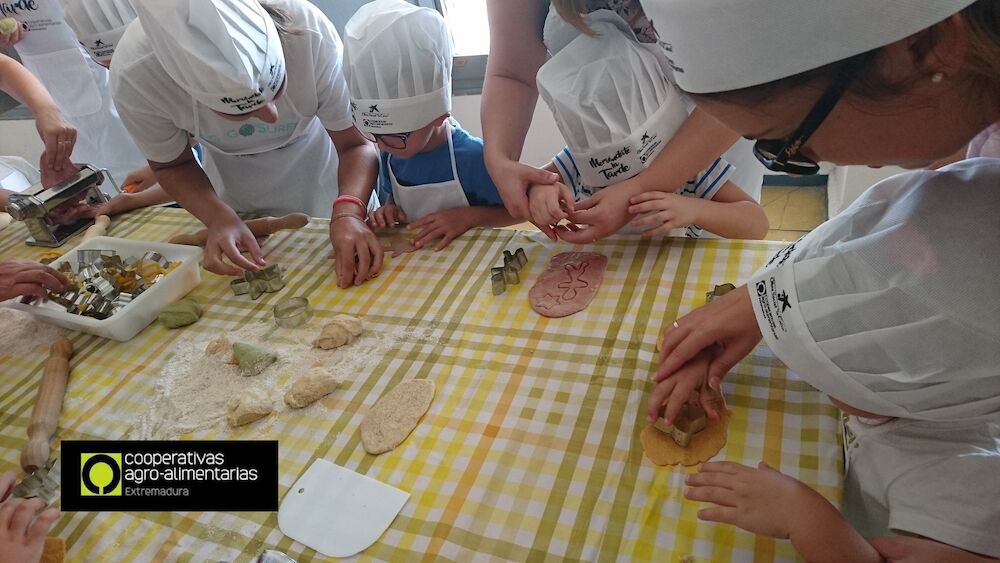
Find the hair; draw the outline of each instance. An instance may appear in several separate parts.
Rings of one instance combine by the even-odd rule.
[[[262,0],[258,0],[260,4],[272,19],[280,35],[300,35],[303,31],[295,25],[294,19],[287,10],[271,3]]]
[[[597,34],[588,26],[583,16],[588,12],[587,0],[551,0],[551,4],[562,18],[583,33],[590,36],[593,36]]]
[[[852,84],[849,91],[851,95],[862,99],[877,100],[898,95],[908,90],[917,78],[913,78],[903,81],[889,82],[879,71],[881,47],[876,49],[799,74],[760,85],[724,92],[705,94],[692,94],[693,97],[713,100],[740,105],[756,105],[799,87],[816,83],[823,84],[831,82],[837,74],[852,67]],[[1000,0],[979,0],[958,13],[964,21],[969,40],[969,48],[963,69],[967,71],[970,83],[977,92],[988,99],[996,99],[1000,94]],[[932,46],[936,39],[933,26],[928,31],[928,41]]]

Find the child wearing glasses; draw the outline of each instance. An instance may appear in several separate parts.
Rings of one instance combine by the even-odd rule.
[[[499,193],[484,165],[482,141],[466,132],[450,115],[452,54],[450,35],[443,18],[434,10],[416,7],[402,0],[377,0],[361,7],[345,26],[345,72],[348,82],[355,125],[365,136],[377,143],[381,162],[377,191],[382,206],[368,217],[371,228],[382,229],[409,222],[409,229],[418,231],[411,242],[417,249],[440,237],[433,249],[440,250],[471,227],[497,227],[516,223],[504,207]]]
[[[689,164],[706,160],[696,143],[670,143],[679,131],[688,127],[690,104],[669,81],[669,64],[658,45],[641,43],[623,19],[611,10],[600,10],[586,15],[585,22],[594,34],[583,34],[551,10],[545,28],[546,44],[553,56],[537,71],[537,85],[568,145],[546,168],[562,175],[562,183],[531,186],[528,195],[532,223],[550,228],[546,233],[576,243],[589,242],[615,232],[641,233],[647,237],[670,234],[695,238],[711,234],[727,238],[760,239],[768,232],[768,220],[760,204],[737,184],[746,183],[749,190],[759,189],[763,172],[747,147],[741,145],[738,164],[717,157],[692,177],[679,174],[678,166],[698,170]],[[564,219],[589,227],[575,232],[556,224]]]

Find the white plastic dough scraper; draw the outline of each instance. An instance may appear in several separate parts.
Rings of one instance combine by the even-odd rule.
[[[278,524],[282,533],[328,557],[344,558],[357,554],[374,544],[388,528],[409,498],[409,493],[329,462],[318,458],[288,491],[279,508]]]

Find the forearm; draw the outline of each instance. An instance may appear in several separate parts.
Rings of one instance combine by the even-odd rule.
[[[502,227],[512,225],[518,222],[511,215],[504,206],[474,206],[468,208],[469,222],[470,227]]]
[[[524,142],[533,117],[534,109],[537,99],[537,89],[507,76],[488,76],[484,89],[481,106],[481,119],[484,136],[484,156],[488,166],[495,162],[505,160],[519,161]]]
[[[56,104],[40,81],[29,71],[12,58],[0,54],[0,90],[6,92],[16,100],[29,108],[36,116],[44,112],[59,111]]]
[[[709,115],[699,109],[695,109],[689,116],[648,168],[637,176],[642,191],[654,190],[675,192],[686,182],[707,168],[739,139],[739,135],[726,127]]]
[[[359,144],[339,151],[338,180],[338,186],[339,194],[357,197],[367,205],[378,175],[379,166],[377,149],[369,143]]]
[[[696,217],[695,224],[702,228],[723,238],[756,240],[763,239],[767,234],[769,227],[769,221],[762,207],[755,202],[751,201],[721,202],[710,200],[692,198],[692,204],[696,206]]]
[[[111,214],[118,214],[144,207],[164,204],[173,202],[174,198],[169,194],[160,186],[155,186],[139,192],[133,193],[124,193],[111,199]]]
[[[852,527],[838,510],[817,492],[811,491],[808,500],[797,507],[798,516],[789,520],[799,524],[790,531],[789,540],[804,560],[810,563],[835,563],[846,561],[861,563],[881,563],[883,559],[871,544]]]
[[[220,221],[239,219],[235,212],[218,197],[204,171],[195,161],[189,150],[185,150],[176,162],[167,164],[150,161],[150,165],[154,172],[158,182],[166,194],[207,226]]]

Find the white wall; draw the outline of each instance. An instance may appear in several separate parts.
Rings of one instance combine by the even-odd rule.
[[[0,155],[11,156],[19,156],[26,159],[37,167],[40,156],[44,147],[35,128],[35,120],[0,120]]]
[[[522,153],[522,161],[528,164],[538,166],[548,163],[565,145],[563,139],[555,124],[553,116],[546,105],[540,101],[536,104],[534,115]],[[467,96],[456,96],[453,100],[453,115],[467,131],[482,138],[482,130],[480,116],[481,95],[469,95]]]
[[[889,166],[878,168],[873,168],[865,166],[835,166],[830,169],[827,189],[828,207],[828,216],[832,217],[838,214],[856,200],[863,192],[876,183],[883,179],[905,171],[901,168]]]

